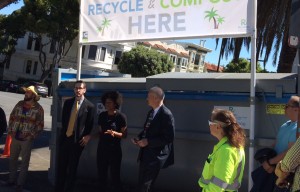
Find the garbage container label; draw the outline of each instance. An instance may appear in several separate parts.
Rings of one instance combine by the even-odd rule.
[[[267,104],[266,107],[266,113],[269,114],[275,114],[282,115],[284,114],[285,104]]]

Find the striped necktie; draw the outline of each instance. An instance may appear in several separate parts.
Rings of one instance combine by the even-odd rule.
[[[66,132],[66,136],[69,137],[73,135],[73,131],[75,126],[76,116],[77,118],[78,107],[79,105],[77,100],[75,104],[73,107],[71,115],[69,121],[68,128]]]

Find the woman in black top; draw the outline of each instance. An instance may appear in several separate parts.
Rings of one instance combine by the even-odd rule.
[[[98,123],[100,130],[100,136],[98,145],[97,156],[97,162],[99,178],[100,186],[100,192],[106,192],[108,189],[108,170],[110,170],[112,190],[114,192],[122,192],[122,187],[120,177],[120,169],[122,157],[122,152],[120,143],[122,138],[126,138],[127,134],[127,129],[126,116],[118,110],[121,104],[122,98],[120,94],[116,91],[105,92],[101,99],[102,103],[105,105],[106,111],[99,114]]]

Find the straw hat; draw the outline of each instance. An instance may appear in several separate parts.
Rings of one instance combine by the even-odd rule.
[[[25,88],[27,87],[22,87],[22,89],[26,92],[27,91],[31,91],[35,96],[35,101],[39,101],[40,99],[40,97],[37,93],[34,86],[28,86],[30,87]]]

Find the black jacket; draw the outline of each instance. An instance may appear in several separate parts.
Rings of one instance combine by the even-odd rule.
[[[162,105],[155,116],[153,120],[151,121],[150,126],[147,130],[146,137],[148,141],[148,145],[144,148],[140,148],[140,151],[138,159],[142,162],[148,164],[155,162],[159,162],[161,168],[165,168],[170,165],[174,164],[174,149],[173,142],[174,138],[175,126],[174,118],[170,110],[166,106]],[[139,139],[143,133],[142,131],[139,135]],[[149,110],[147,117],[151,114]],[[145,123],[146,125],[147,119]]]
[[[94,121],[95,109],[94,105],[90,101],[85,98],[84,99],[78,112],[76,124],[75,135],[75,142],[79,142],[82,138],[84,136],[90,134],[91,131],[94,125]],[[60,144],[66,137],[66,132],[67,130],[70,117],[72,108],[75,100],[74,96],[73,98],[66,100],[63,107],[62,116],[62,127],[60,137]]]

